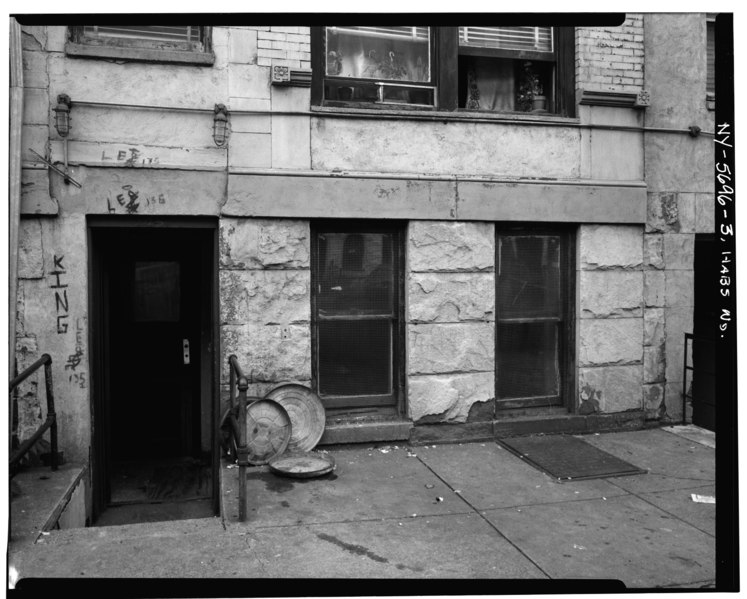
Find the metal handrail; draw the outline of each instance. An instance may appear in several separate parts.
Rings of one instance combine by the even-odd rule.
[[[54,397],[52,377],[52,359],[50,355],[45,353],[39,359],[10,381],[9,388],[9,393],[13,392],[19,385],[41,367],[44,367],[47,407],[47,417],[34,434],[23,442],[20,446],[11,456],[9,462],[9,468],[12,476],[14,469],[23,457],[48,429],[50,430],[51,458],[50,456],[51,469],[55,472],[58,468],[58,435],[56,415],[54,403]]]
[[[229,360],[230,394],[231,407],[229,414],[230,423],[229,434],[233,437],[239,471],[239,521],[243,523],[246,519],[246,467],[249,466],[246,432],[246,413],[248,381],[241,368],[235,355],[230,355]],[[238,388],[238,398],[236,393]]]

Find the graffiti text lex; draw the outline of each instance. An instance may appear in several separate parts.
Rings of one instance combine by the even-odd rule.
[[[143,206],[147,207],[157,204],[166,204],[166,199],[163,193],[157,195],[151,195],[143,194],[131,185],[122,185],[122,193],[117,193],[114,200],[110,197],[107,198],[107,207],[109,213],[124,212],[127,214],[137,214]]]
[[[67,272],[63,263],[64,255],[59,256],[55,254],[53,257],[54,265],[54,270],[50,273],[55,279],[54,283],[49,287],[54,290],[57,331],[58,334],[64,334],[68,331],[69,303],[67,292],[68,285],[66,282]]]

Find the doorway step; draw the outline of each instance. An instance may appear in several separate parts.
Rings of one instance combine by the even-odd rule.
[[[11,498],[10,503],[10,521],[9,552],[20,546],[34,544],[40,536],[52,530],[85,527],[88,519],[87,498],[89,485],[88,474],[88,465],[70,463],[59,466],[58,470],[53,471],[48,467],[37,467],[21,470],[10,481]]]

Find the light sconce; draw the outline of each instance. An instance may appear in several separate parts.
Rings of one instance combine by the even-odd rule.
[[[228,139],[228,111],[224,104],[216,104],[214,110],[213,138],[215,143],[218,147],[223,147],[226,143]]]
[[[62,139],[67,137],[70,131],[70,116],[71,100],[69,96],[65,94],[60,94],[57,98],[57,104],[54,109],[55,115],[55,128]]]

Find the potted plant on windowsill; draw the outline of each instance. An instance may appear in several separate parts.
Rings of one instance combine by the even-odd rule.
[[[546,112],[547,99],[544,93],[543,86],[539,76],[536,74],[530,61],[526,61],[523,66],[517,97],[517,103],[521,111],[530,112]]]

